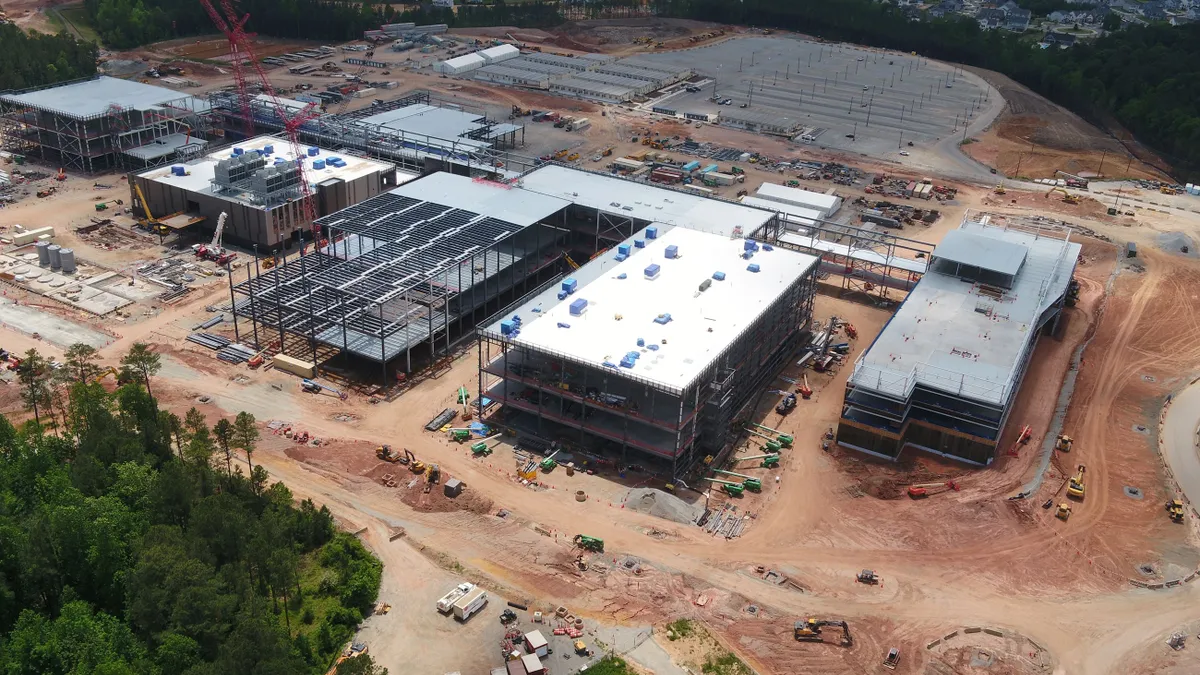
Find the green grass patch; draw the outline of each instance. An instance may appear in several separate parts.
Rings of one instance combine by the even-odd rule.
[[[587,671],[588,675],[634,675],[634,671],[632,671],[623,659],[613,656],[607,656],[602,659],[588,668]]]
[[[710,656],[702,667],[700,671],[706,675],[753,675],[751,669],[735,655],[726,651],[725,653],[719,656]]]
[[[689,637],[695,633],[695,626],[692,620],[684,618],[675,621],[667,625],[668,630],[670,635],[669,639],[673,641],[682,638]]]
[[[56,11],[64,23],[68,24],[67,29],[71,30],[84,40],[94,42],[98,44],[101,42],[100,37],[96,30],[86,9],[83,4],[60,7]]]

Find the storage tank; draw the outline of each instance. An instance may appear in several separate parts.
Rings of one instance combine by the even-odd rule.
[[[47,249],[49,256],[50,268],[56,270],[61,268],[60,246],[56,244],[51,244]]]
[[[38,258],[38,264],[43,267],[50,265],[50,259],[48,250],[50,243],[46,241],[40,241],[36,243],[36,247]]]
[[[59,252],[60,256],[61,268],[62,273],[67,274],[73,274],[76,270],[76,264],[73,249],[67,248],[62,248]]]

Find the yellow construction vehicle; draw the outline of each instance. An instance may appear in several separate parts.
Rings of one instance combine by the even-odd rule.
[[[994,194],[999,195],[1006,195],[1006,190],[1002,182],[993,189]]]
[[[1055,516],[1063,521],[1067,521],[1071,514],[1071,506],[1067,503],[1060,503],[1056,511]]]
[[[605,157],[613,155],[614,148],[613,146],[609,146],[602,151],[601,155]]]
[[[1059,435],[1056,440],[1055,449],[1061,452],[1070,452],[1073,444],[1073,439],[1065,435]]]
[[[841,645],[845,647],[851,647],[854,643],[847,624],[844,620],[823,620],[810,618],[803,622],[796,622],[794,626],[794,637],[797,641],[814,642],[824,642],[822,635],[822,628],[828,626],[840,627],[843,631]]]
[[[1168,195],[1176,195],[1180,193],[1174,188],[1167,186],[1161,186],[1159,189],[1160,193]]]
[[[426,483],[423,490],[424,493],[428,493],[432,491],[432,486],[440,482],[440,469],[438,464],[429,464],[426,474]]]
[[[576,152],[577,153],[572,153],[567,157],[567,161],[570,162],[574,162],[580,158],[580,154]]]
[[[570,151],[567,149],[557,151],[554,155],[554,159],[560,159],[568,155]]]
[[[108,367],[108,368],[98,373],[92,380],[93,384],[101,381],[111,374],[120,384],[124,382],[121,381],[121,375],[115,367]]]
[[[580,266],[579,266],[564,250],[562,254],[564,259],[570,266],[573,270],[578,270]]]
[[[1069,479],[1067,487],[1067,495],[1076,499],[1083,500],[1085,496],[1084,476],[1087,468],[1081,464],[1078,466],[1076,474]]]
[[[1062,201],[1069,204],[1078,204],[1080,200],[1078,196],[1072,194],[1063,188],[1059,187],[1053,187],[1044,196],[1048,198],[1052,194],[1059,191],[1063,196]]]
[[[641,145],[646,146],[647,146],[651,145],[652,141],[651,139],[647,137],[643,137],[641,141]]]
[[[1183,523],[1185,514],[1183,502],[1177,499],[1166,502],[1165,507],[1171,520],[1177,523]]]

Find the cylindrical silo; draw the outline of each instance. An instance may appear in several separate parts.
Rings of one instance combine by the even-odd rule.
[[[38,258],[38,264],[41,266],[47,266],[50,264],[50,260],[48,248],[51,244],[46,241],[39,241],[36,243],[36,247]]]
[[[49,256],[50,267],[55,270],[60,269],[61,265],[60,246],[56,244],[51,244],[47,249]]]
[[[63,248],[59,251],[61,266],[61,272],[65,274],[73,274],[76,270],[76,266],[73,249],[67,248]]]

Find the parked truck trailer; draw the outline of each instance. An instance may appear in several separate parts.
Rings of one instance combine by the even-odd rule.
[[[474,584],[465,582],[457,586],[437,601],[437,610],[442,613],[450,613],[456,602],[476,588]]]

